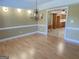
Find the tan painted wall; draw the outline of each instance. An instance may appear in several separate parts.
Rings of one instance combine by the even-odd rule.
[[[23,8],[21,13],[17,12],[17,9],[15,8],[10,8],[9,7],[8,12],[4,12],[2,9],[2,7],[0,7],[0,28],[11,27],[17,26],[30,25],[36,24],[36,22],[34,18],[33,17],[32,19],[30,14],[28,14],[27,10],[24,9]],[[37,28],[35,27],[26,27],[28,28],[24,28],[12,29],[4,30],[0,30],[0,39],[2,39],[10,37],[19,35],[23,34],[27,34],[28,33],[37,31]]]
[[[79,27],[79,4],[74,4],[76,5],[70,5],[69,8],[68,15],[67,26],[70,27]],[[73,21],[74,21],[74,23],[70,23]]]
[[[5,27],[12,26],[16,26],[20,25],[18,26],[23,25],[31,25],[36,23],[36,21],[35,20],[30,18],[31,16],[26,12],[28,11],[24,9],[23,8],[21,13],[17,12],[17,9],[15,8],[9,8],[9,11],[8,12],[4,12],[2,9],[2,7],[0,7],[0,27]]]
[[[72,28],[70,29],[66,29],[66,33],[64,34],[66,34],[66,38],[68,38],[73,40],[76,39],[74,40],[79,40],[79,4],[74,4],[76,5],[70,5],[69,8],[68,15],[68,19],[66,25],[66,27]],[[72,29],[74,28],[77,28],[77,30]]]

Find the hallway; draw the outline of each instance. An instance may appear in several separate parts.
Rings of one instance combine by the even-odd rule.
[[[64,40],[53,36],[47,35],[49,36],[44,36],[39,34],[35,34],[35,35],[28,36],[26,37],[18,38],[16,39],[3,42],[0,43],[0,56],[9,56],[9,59],[79,59],[79,46],[69,43],[65,41],[62,41]]]

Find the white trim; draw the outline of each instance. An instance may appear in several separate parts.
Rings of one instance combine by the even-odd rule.
[[[10,27],[0,28],[0,30],[4,30],[11,29],[19,28],[30,27],[37,26],[37,24],[33,24],[35,25],[28,25],[16,26]]]
[[[46,25],[38,24],[39,29],[41,27],[45,27],[45,32],[38,31],[38,33],[42,34],[47,35],[47,28],[48,30],[47,26],[48,27],[46,23]]]
[[[31,34],[36,34],[38,32],[36,31],[37,32],[26,33],[28,34],[23,34],[16,36],[11,37],[3,39],[0,39],[0,43],[1,42],[13,39],[20,38],[26,36],[33,35]]]
[[[48,11],[46,11],[46,34],[48,34]]]
[[[66,29],[67,25],[68,15],[69,11],[68,13],[69,8],[67,6],[67,13],[66,18],[65,29],[64,38],[66,35]]]
[[[23,34],[11,37],[3,39],[0,39],[0,43],[1,42],[13,39],[20,38],[22,37],[31,35],[36,34],[40,34],[47,35],[47,33],[38,31],[34,31],[36,32],[26,33],[28,34]]]
[[[28,34],[23,34],[15,36],[10,37],[8,38],[0,39],[0,43],[1,42],[9,40],[18,38],[22,37],[27,36],[38,33],[39,34],[47,35],[47,33],[38,31],[34,31],[36,32],[26,33]],[[10,29],[21,28],[28,27],[39,26],[37,27],[42,26],[47,26],[45,25],[40,25],[37,24],[33,25],[29,25],[17,26],[12,27],[0,28],[0,30],[5,30]]]
[[[79,44],[79,39],[72,39],[65,36],[64,39],[64,40],[72,43]]]
[[[79,28],[69,27],[64,28],[67,30],[67,29],[70,30],[75,30],[79,31]]]
[[[39,34],[47,35],[47,33],[38,31],[36,32]]]
[[[42,26],[42,27],[47,25],[38,24],[38,26]]]
[[[68,9],[67,5],[66,7],[60,7],[62,6],[58,7],[55,7],[54,9],[54,7],[50,9],[46,10],[49,11],[47,12],[56,10],[60,9],[62,10],[63,9]]]

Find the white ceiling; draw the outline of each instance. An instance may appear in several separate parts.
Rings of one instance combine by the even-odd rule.
[[[58,8],[59,7],[60,9],[61,5],[63,7],[68,7],[69,5],[78,4],[79,4],[79,0],[53,0],[47,3],[45,3],[39,6],[39,9],[42,10],[47,9]]]
[[[35,6],[35,4],[36,0],[0,0],[0,6],[6,6],[11,7],[24,8],[34,8]],[[51,1],[53,0],[38,0],[38,5],[46,3]]]
[[[38,4],[41,4],[46,3],[51,1],[53,0],[37,0]],[[36,2],[36,0],[24,0],[27,2],[31,2],[32,3]]]

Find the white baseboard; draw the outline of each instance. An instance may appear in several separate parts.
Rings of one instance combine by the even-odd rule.
[[[65,41],[71,42],[71,43],[75,44],[79,44],[79,39],[75,39],[71,38],[73,39],[66,37],[64,37]]]
[[[0,43],[1,42],[13,39],[20,38],[26,36],[33,35],[31,34],[36,34],[38,32],[36,31],[37,32],[26,33],[28,34],[23,34],[16,36],[11,37],[3,39],[0,39]]]
[[[45,35],[47,35],[47,33],[38,31],[37,33]]]
[[[75,30],[79,31],[79,28],[71,27],[67,27],[64,29],[69,30]]]
[[[0,39],[0,43],[1,42],[13,39],[20,38],[26,36],[27,36],[34,34],[38,34],[36,33],[40,34],[47,35],[45,32],[35,31],[36,32],[26,33],[28,34],[23,34],[11,37],[3,39]]]

